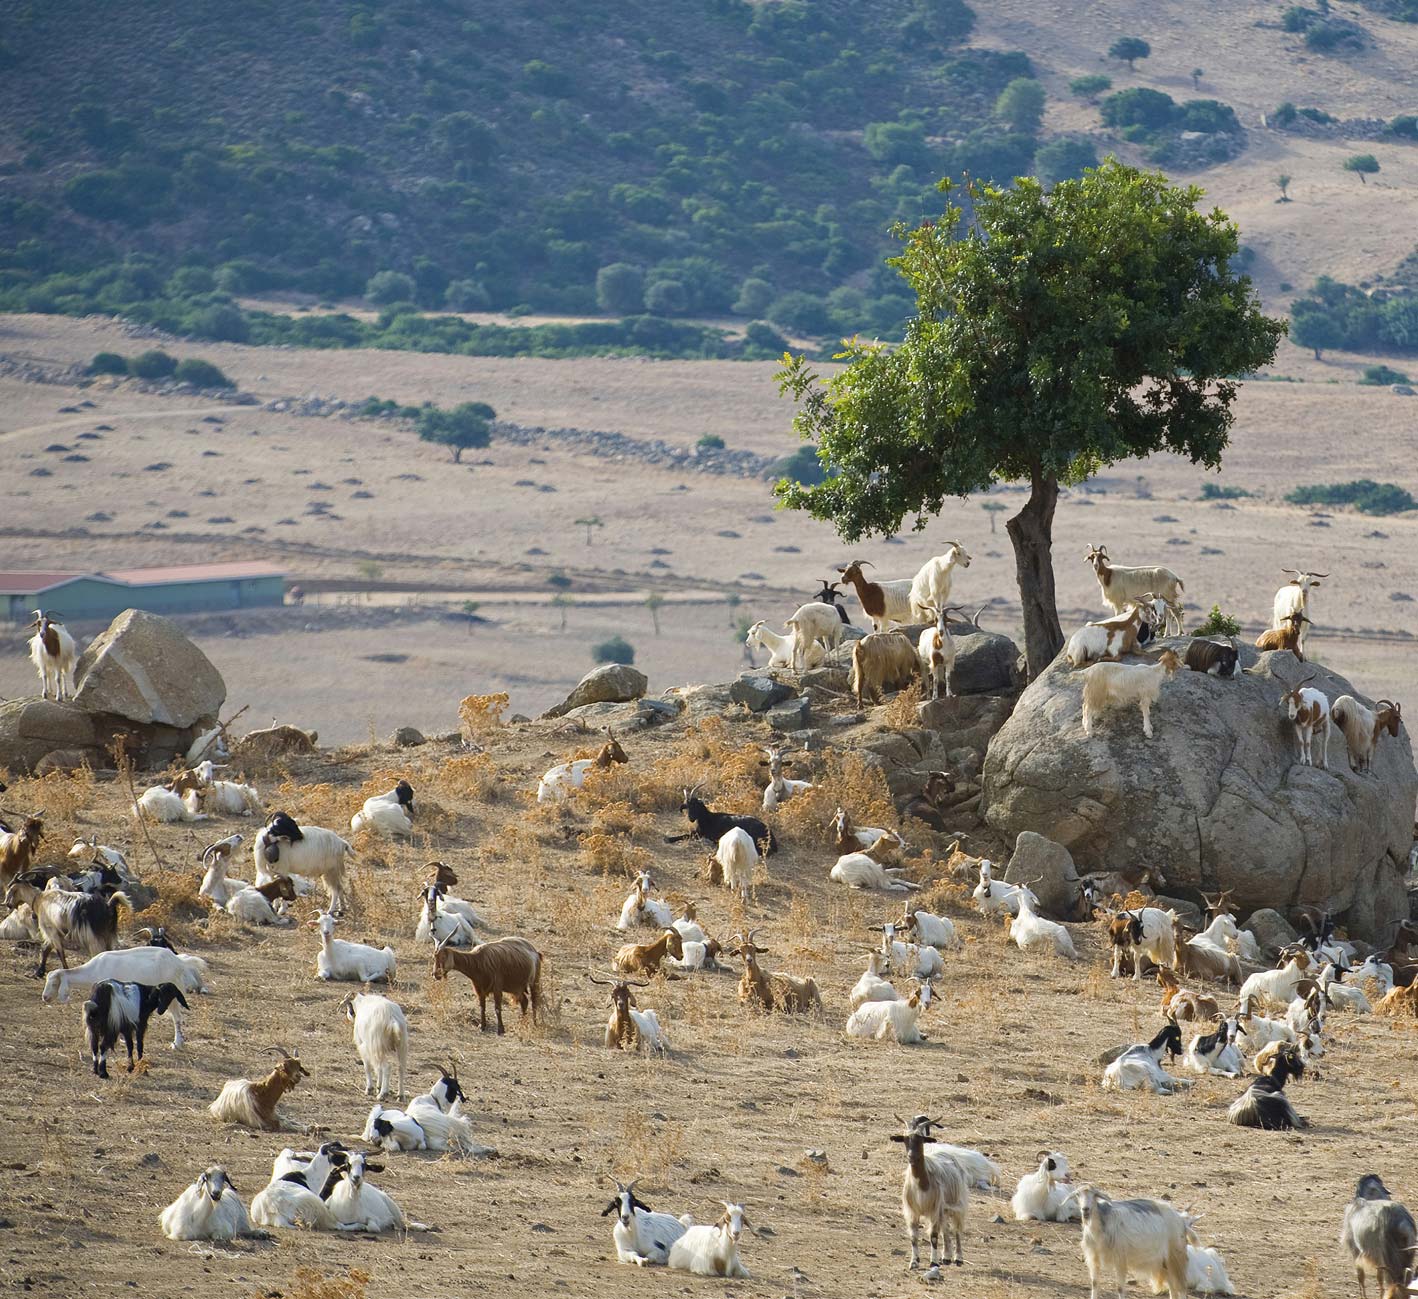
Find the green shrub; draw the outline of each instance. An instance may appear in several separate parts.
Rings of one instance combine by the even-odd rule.
[[[444,293],[444,304],[447,309],[454,311],[485,311],[491,307],[491,297],[485,285],[475,279],[458,279],[450,282]]]
[[[416,286],[412,277],[404,273],[391,270],[384,270],[373,275],[366,283],[364,293],[365,298],[376,305],[385,306],[406,303],[412,304],[416,294]]]
[[[1071,179],[1081,176],[1084,170],[1098,165],[1097,154],[1091,142],[1083,139],[1072,139],[1059,137],[1049,141],[1036,151],[1034,161],[1035,174],[1045,183],[1051,185],[1063,180]]]
[[[1205,621],[1192,630],[1191,635],[1195,637],[1204,637],[1217,636],[1236,637],[1240,635],[1241,628],[1238,619],[1222,612],[1217,604],[1213,604]]]
[[[596,275],[596,299],[601,309],[611,314],[623,316],[636,313],[644,309],[644,284],[643,275],[639,268],[623,262],[618,262],[602,267]]]
[[[1293,102],[1287,101],[1279,105],[1270,116],[1269,120],[1274,126],[1283,127],[1293,123],[1299,113]]]
[[[789,455],[782,458],[769,467],[765,476],[776,480],[786,478],[810,486],[821,483],[828,475],[817,455],[816,447],[805,443]]]
[[[1337,118],[1325,111],[1312,106],[1308,106],[1298,109],[1298,116],[1321,125],[1333,124],[1339,120]]]
[[[196,387],[208,389],[219,388],[235,388],[235,383],[215,364],[199,358],[186,358],[177,363],[174,373],[174,378],[181,382],[188,383]]]
[[[832,334],[835,329],[835,322],[829,309],[823,301],[811,294],[801,291],[793,291],[780,296],[772,305],[768,314],[773,323],[799,334],[820,337]]]
[[[1169,95],[1149,88],[1137,87],[1115,93],[1102,102],[1100,111],[1103,123],[1118,128],[1138,126],[1150,131],[1166,127],[1172,124],[1178,113],[1177,106]]]
[[[1246,498],[1253,496],[1252,492],[1237,486],[1229,485],[1223,485],[1208,481],[1203,483],[1200,489],[1199,499],[1206,500],[1228,500]]]
[[[696,447],[701,450],[720,450],[725,448],[725,440],[717,434],[707,433],[702,435],[697,439]]]
[[[1407,384],[1411,382],[1407,374],[1384,364],[1366,366],[1363,372],[1363,377],[1359,380],[1360,384],[1375,386],[1388,386],[1398,384]]]
[[[1110,57],[1127,62],[1131,69],[1134,65],[1136,60],[1149,58],[1151,51],[1149,43],[1139,37],[1127,36],[1116,39],[1110,47],[1108,53]]]
[[[1366,183],[1364,179],[1366,175],[1378,173],[1381,169],[1377,158],[1371,154],[1350,155],[1343,164],[1343,170],[1358,174],[1362,183]]]
[[[775,296],[772,285],[765,279],[754,277],[748,277],[742,281],[732,309],[735,314],[754,317],[760,317],[767,311]]]
[[[617,635],[591,646],[591,657],[596,664],[619,664],[634,665],[635,651],[632,645],[621,636]]]
[[[109,352],[100,352],[94,356],[89,365],[88,372],[92,374],[103,374],[120,375],[128,373],[128,360],[120,354]]]
[[[925,128],[918,122],[870,122],[864,130],[864,147],[873,159],[884,164],[920,167],[929,163],[931,155],[926,139]]]
[[[1089,74],[1072,79],[1069,83],[1069,89],[1072,94],[1090,101],[1095,100],[1098,96],[1112,87],[1112,79],[1102,74]]]
[[[1394,117],[1388,124],[1389,132],[1404,139],[1418,140],[1418,116],[1410,114],[1403,114]]]
[[[683,284],[674,280],[661,280],[650,285],[645,292],[644,298],[646,311],[653,315],[664,316],[682,315],[687,311],[689,305],[688,294]]]
[[[453,452],[454,463],[460,463],[463,450],[486,448],[491,438],[491,421],[495,419],[495,410],[484,402],[466,402],[448,410],[428,406],[419,411],[414,425],[421,440],[449,447]]]
[[[172,356],[160,350],[150,350],[133,357],[128,363],[128,371],[136,377],[147,380],[156,380],[170,377],[175,372],[178,363]]]
[[[789,341],[767,323],[762,321],[753,321],[746,327],[744,338],[744,355],[746,359],[780,359],[790,348]]]
[[[219,303],[201,308],[185,317],[183,324],[183,332],[198,337],[217,341],[246,342],[249,337],[249,326],[245,314],[235,304]]]
[[[1044,88],[1035,78],[1016,78],[1008,84],[995,103],[993,114],[1019,133],[1036,134],[1042,122],[1046,99]]]
[[[1285,500],[1296,505],[1351,506],[1366,515],[1388,515],[1418,509],[1418,503],[1408,491],[1393,483],[1381,483],[1366,479],[1343,483],[1298,487],[1286,495]]]

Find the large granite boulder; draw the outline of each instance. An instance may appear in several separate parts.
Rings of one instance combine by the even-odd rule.
[[[611,663],[594,669],[581,680],[564,701],[543,713],[542,718],[562,717],[573,709],[589,704],[609,702],[616,703],[639,699],[646,693],[648,682],[646,675],[630,665]]]
[[[77,691],[73,702],[89,713],[109,714],[143,724],[153,723],[180,729],[215,720],[226,697],[224,680],[210,661],[171,620],[146,611],[126,610],[83,653],[76,668]]]
[[[1023,680],[1019,667],[1020,651],[1011,639],[999,633],[977,629],[969,623],[951,624],[951,635],[957,653],[950,680],[952,692],[959,695],[994,694],[1011,693],[1019,689]],[[926,627],[924,623],[897,628],[916,643]]]
[[[1004,881],[1011,884],[1028,884],[1039,900],[1039,907],[1050,915],[1070,920],[1078,918],[1080,881],[1072,858],[1067,848],[1031,831],[1021,831],[1017,837],[1014,851],[1005,872]]]
[[[1240,661],[1248,671],[1229,681],[1184,670],[1164,686],[1152,715],[1155,739],[1144,738],[1137,706],[1108,711],[1088,737],[1080,729],[1082,675],[1059,658],[1027,688],[989,746],[983,773],[983,815],[994,830],[1011,836],[1030,829],[1067,847],[1083,872],[1150,864],[1161,868],[1172,889],[1230,890],[1244,907],[1286,909],[1305,904],[1331,909],[1358,937],[1385,941],[1409,911],[1404,883],[1418,784],[1409,736],[1382,737],[1370,773],[1351,773],[1342,736],[1331,735],[1329,769],[1300,766],[1294,728],[1281,710],[1281,695],[1306,677],[1332,700],[1345,692],[1370,702],[1336,673],[1283,651],[1260,655],[1244,646]],[[1183,652],[1186,640],[1164,642]]]

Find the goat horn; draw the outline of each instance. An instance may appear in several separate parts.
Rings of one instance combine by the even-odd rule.
[[[272,1045],[264,1049],[264,1053],[279,1053],[285,1059],[292,1058],[291,1053],[282,1046],[278,1045]]]
[[[1328,573],[1313,572],[1309,575],[1316,578],[1326,578],[1331,575]]]

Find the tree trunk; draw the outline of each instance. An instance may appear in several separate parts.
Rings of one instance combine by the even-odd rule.
[[[1006,523],[1015,553],[1017,578],[1023,610],[1026,656],[1030,680],[1037,677],[1057,655],[1064,642],[1057,612],[1052,555],[1052,524],[1058,496],[1058,484],[1055,475],[1044,475],[1036,469],[1031,476],[1031,494],[1023,509]]]

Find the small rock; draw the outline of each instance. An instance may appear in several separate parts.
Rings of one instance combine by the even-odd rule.
[[[797,1178],[801,1176],[800,1172],[786,1165],[777,1166],[776,1172],[781,1176]]]
[[[160,1155],[156,1152],[148,1152],[141,1157],[140,1165],[146,1167],[152,1167],[161,1165],[162,1161]]]
[[[530,1229],[533,1233],[544,1234],[550,1234],[554,1230],[544,1222],[536,1222],[531,1225]]]
[[[426,738],[419,730],[410,726],[401,726],[394,731],[392,737],[392,744],[396,747],[417,747],[426,743]]]
[[[776,706],[768,710],[765,715],[767,721],[774,730],[782,732],[797,732],[807,727],[809,723],[810,702],[805,698],[797,698]]]
[[[1278,911],[1268,908],[1264,908],[1253,913],[1244,926],[1254,934],[1263,951],[1273,957],[1281,947],[1296,941],[1298,936],[1295,930]]]
[[[751,712],[763,712],[794,695],[793,688],[763,672],[744,672],[731,685],[729,691],[730,700],[742,704]]]

